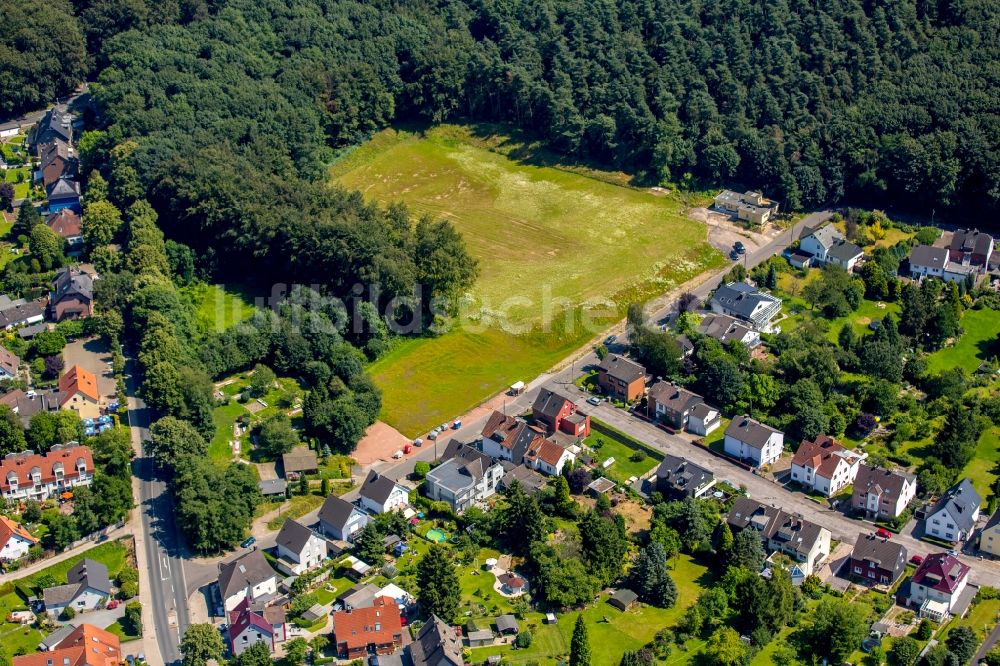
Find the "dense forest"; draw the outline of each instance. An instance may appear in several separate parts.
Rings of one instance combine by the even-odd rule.
[[[145,2],[141,0],[77,0],[76,12],[102,88],[98,96],[113,140],[145,137],[136,158],[145,186],[157,191],[157,208],[178,212],[178,223],[214,228],[218,217],[234,219],[228,233],[245,241],[244,223],[257,228],[282,227],[287,208],[313,219],[308,193],[288,176],[320,177],[333,149],[356,143],[392,121],[469,119],[510,122],[534,132],[571,157],[631,170],[651,181],[680,180],[686,172],[714,183],[738,181],[762,187],[792,208],[850,197],[942,206],[959,204],[995,209],[1000,196],[999,5],[972,0],[768,1],[608,0],[597,2],[446,0],[402,3],[343,0]],[[79,67],[73,58],[60,73],[21,67],[18,60],[44,52],[45,43],[26,54],[21,30],[0,35],[0,74],[8,111],[38,99],[37,90],[63,89]],[[31,21],[53,23],[51,33],[64,33],[58,3],[46,0],[47,12]],[[356,208],[342,196],[322,208]],[[4,9],[16,10],[25,0],[3,0]],[[225,184],[211,181],[218,169],[228,174]]]

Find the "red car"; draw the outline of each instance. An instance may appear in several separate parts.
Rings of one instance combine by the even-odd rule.
[[[914,555],[910,558],[910,562],[918,566],[922,563],[923,559],[923,556],[919,555]]]
[[[891,539],[893,535],[891,532],[884,528],[879,528],[876,532],[877,536],[884,539]]]
[[[112,600],[107,603],[106,609],[110,610],[114,610],[113,609],[117,608],[120,602],[117,600]]]

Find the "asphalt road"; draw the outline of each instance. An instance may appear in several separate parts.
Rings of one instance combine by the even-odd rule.
[[[180,663],[179,641],[188,624],[188,614],[182,543],[174,519],[173,499],[165,483],[154,475],[153,459],[145,454],[144,444],[149,438],[150,410],[137,394],[138,382],[133,371],[135,367],[134,361],[130,361],[127,370],[126,387],[130,400],[129,422],[134,443],[139,444],[142,455],[133,462],[134,473],[140,478],[140,512],[146,557],[145,582],[151,598],[156,638],[163,663],[167,665]]]

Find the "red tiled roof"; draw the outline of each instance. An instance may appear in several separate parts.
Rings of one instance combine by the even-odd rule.
[[[250,602],[249,598],[245,598],[229,613],[230,629],[230,635],[233,642],[247,629],[252,626],[258,629],[263,633],[269,636],[273,635],[273,629],[272,625],[264,616],[263,612],[255,612],[250,609]]]
[[[333,629],[338,648],[343,645],[348,652],[364,648],[370,644],[383,645],[392,643],[401,638],[402,628],[398,604],[388,597],[380,596],[375,599],[372,608],[356,608],[350,611],[339,611],[333,614]]]
[[[64,479],[78,479],[77,463],[82,460],[88,473],[94,473],[94,464],[92,454],[87,446],[74,446],[51,450],[46,454],[23,453],[9,456],[0,461],[0,490],[7,492],[10,488],[10,479],[13,475],[17,480],[19,486],[32,485],[31,472],[37,467],[43,484],[56,480],[55,468],[57,464],[62,464]]]
[[[969,567],[961,562],[957,558],[945,553],[936,553],[927,556],[913,575],[911,584],[919,584],[948,594],[952,594],[968,573]]]
[[[62,209],[58,212],[49,216],[46,220],[46,225],[59,236],[66,238],[77,237],[81,235],[81,220],[79,216],[69,208]]]
[[[118,666],[122,661],[120,642],[117,636],[107,631],[88,624],[82,624],[77,627],[61,642],[55,650],[13,657],[13,666],[47,666],[51,663],[55,666]]]
[[[527,453],[527,458],[537,458],[552,466],[556,466],[564,453],[565,449],[557,444],[547,439],[540,438],[535,440],[532,444]]]
[[[9,542],[12,537],[16,535],[33,543],[37,543],[38,539],[33,536],[20,524],[5,516],[0,516],[0,550]]]
[[[59,391],[65,395],[62,405],[64,404],[71,398],[78,393],[94,401],[99,401],[100,397],[97,386],[97,380],[95,375],[89,371],[79,366],[75,365],[59,379]]]

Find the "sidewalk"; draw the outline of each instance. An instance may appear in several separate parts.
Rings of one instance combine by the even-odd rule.
[[[0,584],[29,576],[57,563],[64,561],[82,553],[102,543],[131,535],[129,523],[121,528],[117,528],[109,531],[106,539],[102,541],[91,541],[60,553],[50,558],[44,559],[0,577]]]

